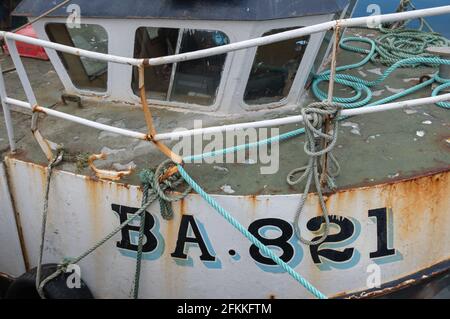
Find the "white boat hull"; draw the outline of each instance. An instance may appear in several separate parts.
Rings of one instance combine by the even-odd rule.
[[[404,278],[440,263],[448,262],[450,255],[450,242],[448,238],[450,227],[450,173],[445,171],[409,180],[339,191],[327,199],[333,227],[327,242],[312,248],[299,243],[293,233],[292,223],[299,201],[299,195],[242,196],[218,195],[214,198],[245,226],[265,238],[282,238],[265,243],[273,246],[293,268],[329,297],[369,290],[381,279],[381,284]],[[312,296],[292,278],[259,254],[258,249],[251,249],[251,243],[229,224],[197,194],[193,194],[174,204],[175,218],[170,221],[162,219],[157,202],[150,207],[142,268],[140,298],[308,298]],[[142,193],[139,187],[92,179],[88,177],[56,170],[52,178],[44,259],[44,263],[59,262],[65,257],[76,257],[92,246],[119,224],[120,219],[140,207]],[[6,180],[0,181],[0,219],[7,221],[0,224],[1,241],[11,243],[1,247],[0,271],[6,270],[15,275],[24,270],[24,261],[34,268],[38,259],[41,218],[45,180],[45,167],[7,157],[5,163],[11,196],[20,226],[17,231],[12,205],[6,198]],[[135,269],[136,227],[131,227],[118,234],[79,264],[82,277],[97,298],[127,298],[131,296]],[[319,225],[320,210],[314,194],[310,194],[301,224],[304,236],[311,238],[315,235],[309,230]],[[18,243],[21,237],[23,252]]]

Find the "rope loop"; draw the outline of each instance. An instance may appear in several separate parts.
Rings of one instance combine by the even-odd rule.
[[[296,235],[301,242],[306,245],[317,245],[323,242],[328,236],[330,225],[328,215],[328,211],[322,193],[322,186],[320,182],[320,174],[324,174],[329,189],[333,190],[337,187],[334,178],[339,174],[340,168],[337,159],[333,156],[332,151],[337,143],[338,131],[338,119],[342,108],[340,104],[331,102],[316,102],[301,110],[302,115],[305,123],[305,131],[306,139],[304,149],[309,158],[308,165],[292,170],[287,177],[287,183],[292,186],[298,184],[306,179],[306,184],[294,221],[294,227]],[[312,240],[308,240],[302,237],[299,225],[300,216],[303,212],[306,201],[311,185],[313,182],[317,191],[325,225],[322,235],[318,239]],[[327,116],[329,118],[332,129],[328,132],[324,132],[324,125]],[[324,172],[320,164],[323,156],[327,156],[327,164]],[[302,173],[301,177],[295,178],[299,173]]]
[[[174,164],[172,160],[168,159],[159,165],[156,170],[146,169],[143,170],[138,174],[144,187],[144,194],[147,190],[152,194],[156,194],[160,203],[162,218],[169,220],[173,218],[173,212],[171,207],[171,203],[180,200],[188,195],[191,191],[191,186],[188,186],[182,193],[174,193],[170,195],[166,192],[174,190],[184,182],[183,178],[177,173],[161,181],[161,179],[165,174]]]

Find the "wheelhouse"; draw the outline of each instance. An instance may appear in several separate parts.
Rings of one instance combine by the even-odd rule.
[[[150,6],[146,0],[126,1],[115,0],[101,1],[75,0],[32,25],[40,38],[82,49],[121,56],[140,58],[151,58],[195,51],[282,32],[350,16],[357,0],[321,0],[311,1],[288,0],[272,1],[268,0],[214,1],[209,0],[177,1],[153,0]],[[145,68],[145,85],[149,102],[154,105],[220,114],[236,114],[299,104],[305,89],[305,85],[313,73],[318,72],[329,52],[334,32],[329,31],[258,47],[200,59]],[[93,60],[47,49],[47,53],[67,93],[89,98],[100,98],[105,101],[139,104],[138,84],[139,75],[136,67]],[[52,7],[52,3],[47,1],[24,0],[16,10],[15,15],[34,18]]]

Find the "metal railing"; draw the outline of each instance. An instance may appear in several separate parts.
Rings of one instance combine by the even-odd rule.
[[[212,48],[168,56],[146,59],[138,59],[93,52],[8,32],[0,31],[0,36],[5,39],[12,59],[25,92],[27,101],[22,101],[8,97],[0,66],[0,97],[3,108],[11,151],[16,151],[13,127],[10,114],[10,106],[16,106],[33,111],[33,116],[31,128],[38,142],[48,157],[52,157],[50,146],[42,137],[37,129],[37,116],[39,112],[90,127],[133,138],[151,141],[158,145],[158,141],[173,139],[208,133],[215,133],[249,128],[270,127],[302,122],[302,116],[292,116],[269,120],[251,122],[165,133],[157,133],[149,127],[149,134],[134,131],[103,124],[44,107],[38,105],[31,85],[16,46],[17,41],[26,43],[70,54],[107,62],[116,63],[138,67],[142,71],[145,67],[175,63],[207,57],[274,43],[290,39],[340,28],[364,26],[425,17],[446,14],[450,14],[450,6],[443,6],[434,8],[366,17],[337,20],[266,36]],[[390,110],[407,107],[422,105],[433,104],[450,100],[450,94],[437,96],[360,108],[341,111],[341,116],[351,116]],[[146,101],[145,94],[141,98],[144,110],[146,113]],[[144,83],[139,83],[141,89]]]

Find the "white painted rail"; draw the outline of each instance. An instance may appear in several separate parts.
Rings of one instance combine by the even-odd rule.
[[[450,14],[450,5],[434,8],[382,15],[333,21],[271,35],[234,43],[218,47],[169,56],[147,59],[137,59],[93,52],[4,31],[0,31],[0,37],[5,38],[9,46],[13,46],[10,51],[15,65],[18,71],[21,82],[27,94],[28,102],[13,99],[8,97],[5,89],[3,76],[0,71],[0,97],[4,111],[6,124],[11,150],[15,151],[14,135],[9,106],[13,105],[27,109],[33,110],[36,102],[27,76],[23,69],[22,63],[15,47],[17,41],[39,46],[71,54],[108,62],[137,66],[158,65],[175,63],[202,58],[273,43],[329,30],[338,27],[351,27],[364,26],[418,18],[446,14]],[[157,134],[153,139],[158,140],[176,139],[200,134],[213,133],[251,128],[270,127],[302,122],[302,116],[291,116],[277,119],[243,123],[199,129]],[[450,94],[386,104],[342,111],[342,115],[347,116],[359,115],[421,105],[433,104],[450,100]],[[40,111],[52,116],[90,127],[138,139],[147,139],[147,134],[106,125],[47,108],[39,107]]]
[[[303,122],[303,117],[300,115],[297,116],[293,116],[276,119],[243,123],[220,126],[189,130],[179,131],[168,133],[163,133],[155,135],[155,140],[162,140],[177,139],[196,135],[217,133],[231,131],[241,130],[249,128],[258,128],[279,126]],[[341,111],[341,116],[352,116],[398,109],[402,108],[433,104],[450,100],[450,93],[438,96],[423,98],[405,101],[391,103],[374,106],[370,106],[354,109],[350,109]]]

